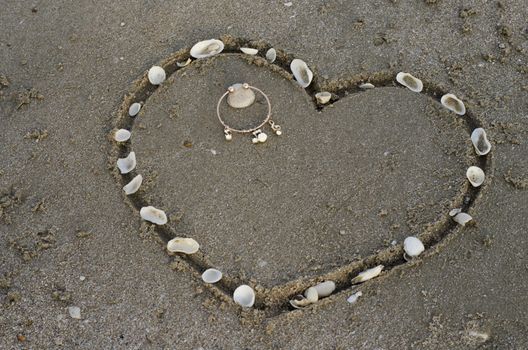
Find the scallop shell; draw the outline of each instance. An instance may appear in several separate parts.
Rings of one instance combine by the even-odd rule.
[[[253,104],[255,100],[255,95],[254,91],[250,88],[244,88],[242,84],[238,83],[231,86],[234,90],[233,92],[229,92],[227,96],[227,102],[231,107],[236,108],[245,108]]]
[[[126,158],[119,158],[117,161],[117,166],[122,174],[124,174],[128,173],[133,170],[136,166],[136,161],[135,152],[131,151],[129,154]]]
[[[472,166],[467,169],[466,175],[473,187],[479,187],[483,183],[485,179],[485,175],[483,170],[480,168],[476,166]]]
[[[132,104],[131,104],[128,111],[129,115],[129,116],[133,117],[137,115],[142,107],[140,103],[136,102]]]
[[[241,51],[246,54],[251,55],[256,55],[258,53],[258,49],[251,48],[245,47],[240,48]]]
[[[293,59],[290,65],[290,68],[295,78],[301,87],[305,88],[310,85],[313,78],[313,74],[304,61],[299,59]]]
[[[397,82],[406,87],[410,90],[414,92],[421,92],[423,89],[423,84],[421,80],[408,73],[400,72],[399,72],[396,77]]]
[[[233,299],[235,302],[243,307],[248,307],[248,308],[253,306],[255,301],[255,293],[253,289],[249,286],[247,285],[240,285],[240,286],[236,288],[233,294]]]
[[[445,107],[459,115],[463,115],[466,113],[466,109],[464,103],[453,94],[448,93],[442,96],[441,100],[441,104]]]
[[[329,92],[323,91],[325,92],[319,92],[316,94],[315,95],[316,99],[319,104],[327,104],[330,100],[332,96],[333,95]]]
[[[356,277],[351,280],[352,284],[354,284],[361,283],[376,277],[380,274],[384,267],[383,265],[379,265],[375,267],[368,269],[360,273]]]
[[[375,86],[373,84],[369,83],[362,83],[364,84],[360,84],[359,87],[361,89],[366,90],[375,88]]]
[[[405,239],[403,244],[405,253],[406,253],[408,257],[415,257],[421,254],[425,249],[425,248],[422,242],[418,238],[411,236]]]
[[[192,59],[190,58],[186,59],[188,60],[182,62],[178,62],[176,63],[178,67],[182,68],[186,66],[191,63]]]
[[[169,252],[176,253],[192,254],[196,253],[199,249],[199,244],[192,238],[177,237],[170,240],[167,244],[167,249]]]
[[[158,66],[154,66],[149,69],[148,73],[148,77],[149,81],[152,85],[159,85],[164,82],[166,78],[166,74],[164,69],[162,67]]]
[[[332,294],[336,287],[335,283],[332,281],[325,281],[314,286],[313,288],[317,291],[319,299],[320,298],[326,297]]]
[[[466,213],[461,212],[457,214],[453,217],[453,219],[454,221],[463,226],[464,226],[473,219],[470,215]]]
[[[129,131],[125,129],[118,129],[114,134],[114,140],[117,142],[123,142],[128,141],[131,135],[130,131]]]
[[[142,175],[137,175],[126,185],[123,188],[124,192],[128,195],[132,194],[136,192],[137,192],[141,185],[143,180]]]
[[[273,48],[269,48],[271,49],[267,50],[266,55],[265,54],[267,61],[268,59],[269,63],[274,63],[274,62],[276,59],[276,50]]]
[[[297,309],[302,308],[308,305],[312,304],[313,303],[304,296],[299,294],[289,301],[290,305]]]
[[[218,270],[213,268],[210,268],[205,271],[201,274],[202,280],[206,283],[215,283],[221,280],[222,276],[222,272]]]
[[[167,217],[164,211],[163,211],[152,206],[148,206],[146,207],[142,207],[140,210],[140,216],[145,220],[153,223],[159,225],[163,225],[167,223]]]
[[[305,298],[311,303],[316,303],[319,298],[319,294],[317,288],[313,287],[309,287],[304,293]]]
[[[213,56],[220,53],[224,48],[224,44],[222,41],[215,39],[211,39],[209,40],[201,41],[197,43],[191,48],[190,53],[191,56],[197,58],[204,58],[208,57]]]
[[[471,140],[475,149],[477,155],[485,155],[489,153],[491,149],[491,144],[487,138],[486,131],[482,128],[477,128],[472,132],[471,136]]]

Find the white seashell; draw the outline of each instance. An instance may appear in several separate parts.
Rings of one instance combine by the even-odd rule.
[[[376,88],[375,87],[373,84],[369,83],[364,83],[359,85],[359,88],[364,90]]]
[[[405,253],[410,257],[415,257],[421,254],[425,249],[424,245],[423,244],[418,238],[411,236],[405,239],[403,244]]]
[[[229,87],[233,90],[229,92],[227,96],[227,102],[231,107],[236,108],[245,108],[253,104],[255,100],[255,94],[252,88],[244,88],[243,84],[237,83]]]
[[[210,268],[203,272],[202,277],[201,275],[202,279],[205,283],[215,283],[221,280],[222,276],[222,272],[218,270],[213,268]]]
[[[334,282],[332,281],[325,281],[314,286],[313,288],[315,288],[318,294],[318,297],[321,298],[329,296],[335,290],[336,286]]]
[[[126,185],[123,188],[124,192],[128,195],[132,194],[136,192],[137,192],[141,185],[143,180],[142,175],[137,175]]]
[[[124,174],[128,173],[133,170],[136,166],[136,161],[135,152],[131,151],[129,154],[126,158],[119,158],[117,161],[117,166],[122,174]]]
[[[311,303],[315,303],[319,299],[319,295],[318,290],[314,287],[309,287],[304,293],[304,295],[309,302]]]
[[[358,291],[347,298],[347,302],[351,304],[355,303],[363,294],[361,291]]]
[[[463,115],[467,112],[466,111],[464,103],[453,94],[446,94],[442,96],[441,100],[441,104],[445,107],[459,115]]]
[[[167,249],[169,252],[176,253],[192,254],[196,253],[199,249],[199,245],[194,239],[190,238],[177,237],[170,240],[167,244]]]
[[[462,209],[460,208],[457,208],[450,210],[449,214],[452,218],[453,217],[462,211]]]
[[[162,67],[158,66],[154,66],[149,69],[148,74],[148,78],[151,84],[155,85],[159,85],[164,82],[166,78],[166,74],[164,69]]]
[[[299,59],[295,59],[290,63],[290,68],[295,78],[301,87],[305,88],[310,85],[313,78],[313,74],[311,70],[310,70],[305,62]]]
[[[319,104],[325,104],[329,102],[332,96],[332,94],[328,92],[324,91],[326,92],[320,92],[316,94],[315,95],[316,99]]]
[[[142,107],[140,103],[136,102],[132,104],[131,105],[129,108],[129,112],[128,110],[129,116],[133,117],[137,115]]]
[[[77,319],[81,319],[81,311],[79,307],[75,306],[71,306],[69,307],[68,308],[68,312],[71,318]]]
[[[237,287],[234,292],[233,294],[233,298],[235,302],[243,307],[251,307],[254,305],[255,299],[255,293],[253,289],[249,286],[247,285],[242,285],[238,287]]]
[[[489,153],[491,149],[491,144],[487,138],[486,131],[482,128],[477,128],[472,132],[471,136],[471,140],[475,149],[477,155],[485,155]]]
[[[270,48],[266,53],[266,59],[271,63],[273,63],[276,59],[276,50],[274,48]]]
[[[308,305],[312,304],[312,302],[302,295],[296,295],[294,298],[289,301],[292,306],[297,309],[304,307]]]
[[[186,66],[191,63],[192,59],[190,58],[189,57],[186,61],[180,62],[176,62],[177,66],[181,68]]]
[[[251,55],[256,55],[258,53],[258,49],[251,48],[245,47],[240,48],[241,51],[246,54]]]
[[[470,221],[473,219],[469,214],[461,212],[454,216],[453,219],[454,221],[463,226],[464,226]]]
[[[131,135],[130,131],[129,131],[125,129],[118,129],[114,134],[114,140],[118,142],[123,142],[128,141]]]
[[[415,77],[408,73],[400,72],[399,72],[396,77],[397,82],[414,92],[421,92],[423,89],[423,84],[421,80]]]
[[[140,216],[145,220],[153,223],[159,225],[163,225],[167,223],[167,217],[164,211],[163,211],[152,206],[148,206],[146,207],[142,207],[140,210]]]
[[[478,167],[474,166],[472,166],[467,169],[466,175],[471,184],[475,187],[479,187],[483,183],[485,179],[485,175],[482,169]]]
[[[373,268],[369,269],[368,269],[360,273],[351,281],[353,285],[354,284],[361,283],[376,277],[380,274],[384,267],[383,265],[379,265]]]
[[[222,41],[215,39],[211,39],[209,40],[201,41],[197,43],[191,48],[190,53],[191,56],[197,58],[204,58],[208,57],[213,56],[220,53],[224,48],[224,44]]]

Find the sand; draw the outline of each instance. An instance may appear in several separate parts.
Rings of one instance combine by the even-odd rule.
[[[481,348],[528,349],[526,238],[527,176],[527,58],[526,10],[522,1],[461,3],[446,1],[317,2],[267,3],[239,2],[197,2],[126,4],[121,2],[32,4],[9,3],[0,14],[0,146],[0,348],[237,349],[304,349]],[[271,134],[265,144],[253,145],[249,137],[237,135],[227,144],[215,114],[216,100],[231,83],[247,81],[269,93],[274,120],[284,128],[280,137]],[[194,42],[215,37],[226,41],[226,53],[176,71],[160,88],[143,90],[137,82],[154,63],[174,67],[171,57],[183,57]],[[138,154],[138,168],[146,180],[137,196],[126,198],[121,189],[124,181],[115,168],[115,157],[132,149]],[[337,293],[308,308],[292,311],[287,300],[314,282],[331,278],[338,283]],[[162,240],[177,235],[193,236],[203,246],[200,254],[190,258],[167,255]],[[314,83],[305,92],[288,76],[286,63],[294,57],[304,59],[314,72]],[[243,311],[229,300],[229,293],[238,283],[248,283],[257,289],[257,308]],[[468,135],[476,122],[486,129],[494,149],[485,160],[475,157]],[[161,230],[140,220],[136,207],[145,202],[162,208],[169,214],[169,225]],[[261,48],[274,47],[280,52],[276,67],[233,52],[240,43]],[[422,237],[430,249],[420,258],[407,264],[401,257],[401,243],[408,234]],[[464,119],[442,109],[437,101],[443,92],[452,92],[465,101],[470,115]],[[418,95],[394,83],[397,71],[408,71],[423,79],[427,92]],[[359,286],[350,286],[350,278],[363,268],[379,263],[388,265],[381,277]],[[470,189],[464,177],[466,167],[477,163],[485,167],[488,179],[481,190]],[[476,223],[463,229],[452,224],[446,212],[457,205],[467,206]],[[227,276],[218,287],[203,286],[198,273],[207,265],[219,267]],[[119,108],[148,90],[141,113],[128,121]],[[111,140],[112,131],[119,125],[132,127],[132,142],[118,149]],[[262,100],[248,110],[246,117],[232,116],[232,122],[251,123],[266,111]],[[334,103],[322,109],[314,104],[312,95],[321,89],[334,93]],[[377,88],[358,92],[357,84],[370,80]],[[358,290],[364,294],[351,306],[345,299]],[[80,307],[80,319],[70,317],[71,307]]]

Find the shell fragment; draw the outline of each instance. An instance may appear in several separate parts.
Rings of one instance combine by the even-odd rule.
[[[366,281],[376,277],[380,274],[384,267],[383,265],[378,265],[378,266],[366,270],[360,273],[356,277],[351,280],[352,284],[356,284],[365,282]]]
[[[128,156],[124,158],[119,158],[117,161],[117,166],[121,173],[122,174],[126,174],[132,171],[136,166],[136,161],[135,152],[131,151]]]
[[[202,273],[202,280],[206,283],[215,283],[221,280],[222,276],[222,272],[218,270],[213,268],[208,269]]]
[[[304,61],[299,59],[293,59],[290,65],[290,68],[296,80],[301,87],[305,88],[309,86],[313,78],[313,74]]]
[[[410,90],[414,92],[421,92],[423,89],[423,84],[421,80],[415,77],[408,73],[400,72],[399,72],[396,77],[397,82],[406,87]]]
[[[483,170],[481,168],[474,166],[470,166],[467,170],[466,174],[467,178],[470,182],[473,187],[478,187],[482,185],[485,179],[485,175]]]
[[[195,58],[205,58],[213,56],[218,54],[223,51],[224,45],[222,41],[215,39],[211,39],[209,40],[201,41],[197,43],[192,47],[190,51],[190,55]]]
[[[146,207],[142,207],[140,211],[140,216],[145,220],[153,223],[159,225],[163,225],[167,223],[167,217],[164,211],[163,211],[152,206],[148,206]]]
[[[410,236],[405,239],[403,244],[405,253],[407,254],[407,256],[411,258],[416,257],[422,253],[425,249],[425,248],[422,242],[417,238],[413,236]]]
[[[476,152],[479,156],[488,154],[490,152],[491,148],[491,144],[487,138],[486,131],[482,128],[477,128],[472,132],[471,136],[471,140]]]
[[[466,113],[466,109],[464,103],[453,94],[448,93],[442,96],[441,100],[441,104],[445,107],[459,115],[463,115]]]
[[[142,183],[143,177],[142,179],[142,175],[137,175],[126,185],[123,188],[124,192],[128,195],[132,194],[138,191]]]
[[[249,286],[247,285],[242,285],[238,287],[234,290],[233,296],[233,300],[238,304],[243,307],[244,307],[248,308],[253,306],[255,301],[255,293],[253,289]]]
[[[199,249],[199,244],[192,238],[177,237],[170,240],[167,244],[167,250],[172,253],[177,253],[192,254],[196,253]]]

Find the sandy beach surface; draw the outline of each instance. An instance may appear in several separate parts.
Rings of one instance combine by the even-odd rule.
[[[525,0],[499,1],[402,0],[382,1],[154,1],[144,2],[2,1],[0,24],[0,349],[528,349],[528,69],[528,12]],[[253,146],[250,136],[237,134],[227,143],[216,115],[216,102],[231,84],[244,82],[260,88],[270,97],[272,118],[284,131],[279,137],[267,126],[268,141]],[[289,300],[313,284],[332,279],[338,287],[332,295],[302,309],[292,309]],[[245,129],[267,114],[266,101],[257,93],[256,103],[245,110],[220,109],[228,122]],[[196,41],[218,38],[226,45],[223,53],[179,67]],[[191,237],[200,243],[200,252],[189,256],[167,254],[165,241],[176,236]],[[293,79],[288,65],[294,57],[304,60],[313,72],[313,83],[305,90]],[[256,306],[246,310],[232,302],[231,293],[240,284],[249,284],[256,292]],[[476,126],[485,128],[493,149],[487,156],[476,156],[469,135]],[[402,241],[409,236],[420,236],[428,249],[409,263],[403,257]],[[141,220],[138,209],[149,204],[166,211],[168,224],[158,227]],[[460,117],[438,103],[441,96],[449,91],[463,100],[469,113]],[[424,93],[414,93],[395,82],[399,71],[410,72],[424,82]],[[360,271],[380,264],[386,265],[380,276],[357,286],[350,281]],[[137,167],[128,175],[120,175],[115,161],[132,151],[137,155]],[[149,84],[145,74],[152,65],[163,65],[168,79],[157,88]],[[486,172],[484,184],[475,190],[465,178],[466,169],[476,164]],[[216,285],[205,285],[199,276],[207,266],[221,270],[225,277]],[[462,228],[447,213],[462,206],[475,220]],[[137,174],[144,176],[138,193],[127,197],[121,188]],[[117,128],[131,129],[132,139],[117,145],[112,138]],[[317,105],[314,96],[319,91],[331,91],[333,100],[326,106]],[[142,102],[141,112],[133,119],[126,113],[131,102]],[[270,46],[277,50],[277,61],[271,64],[263,57]],[[257,57],[240,53],[241,45],[259,49]],[[363,295],[352,305],[346,298],[359,291]],[[374,89],[359,89],[365,81],[374,84]]]

